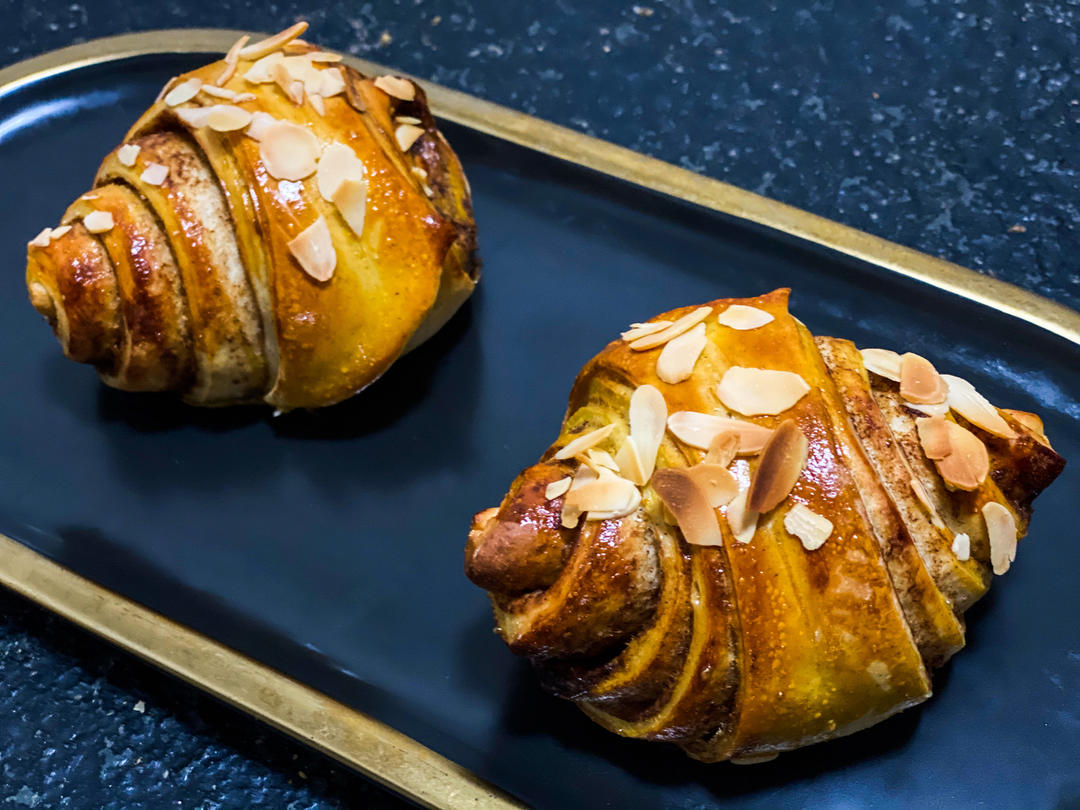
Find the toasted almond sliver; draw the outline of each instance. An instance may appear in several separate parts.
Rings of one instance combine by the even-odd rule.
[[[981,510],[985,521],[989,538],[990,557],[994,574],[1001,575],[1007,572],[1015,559],[1017,547],[1017,529],[1014,516],[1010,510],[1001,504],[992,501],[985,504]]]
[[[112,214],[106,211],[95,210],[83,217],[83,223],[85,228],[91,233],[96,234],[108,232],[114,227],[114,222]]]
[[[943,416],[936,415],[929,417],[923,417],[915,419],[917,432],[923,451],[927,458],[935,461],[945,458],[951,451],[947,421]]]
[[[199,91],[215,98],[222,98],[228,100],[234,100],[239,94],[233,90],[211,84],[204,84]]]
[[[1015,438],[1016,434],[992,404],[976,390],[972,384],[965,379],[952,375],[945,374],[941,375],[948,388],[947,402],[952,409],[973,424],[996,436],[1009,439]]]
[[[648,482],[649,476],[645,476],[645,471],[636,442],[629,435],[624,441],[616,455],[615,459],[620,475],[638,485],[642,486]]]
[[[909,480],[910,487],[916,498],[931,516],[937,513],[924,486],[917,478],[911,477]]]
[[[209,108],[205,107],[190,107],[188,108],[178,108],[174,112],[179,119],[192,128],[201,128],[206,126],[206,122],[209,112]]]
[[[896,352],[878,348],[869,348],[860,350],[865,369],[873,373],[895,382],[900,382],[900,374],[901,356]]]
[[[317,220],[288,243],[289,250],[300,266],[310,277],[321,282],[328,281],[332,276],[336,266],[337,258],[329,228],[324,217],[320,216]]]
[[[260,141],[265,137],[266,132],[270,126],[279,121],[271,115],[262,111],[256,111],[252,116],[252,120],[246,131],[247,135],[255,140]]]
[[[280,49],[290,42],[298,37],[307,29],[309,23],[302,21],[270,37],[242,48],[238,52],[239,59],[256,60]]]
[[[765,513],[779,505],[789,494],[800,476],[808,456],[809,442],[793,420],[788,419],[779,425],[763,449],[758,468],[750,486],[747,503],[751,511]]]
[[[964,533],[955,534],[951,549],[959,561],[966,561],[970,559],[970,538],[968,534]]]
[[[252,113],[237,106],[225,104],[218,104],[209,108],[205,124],[212,130],[222,132],[236,131],[248,127],[252,121]]]
[[[159,186],[163,184],[168,176],[168,167],[157,163],[149,163],[140,176],[140,180],[148,185]]]
[[[590,431],[578,436],[563,447],[554,456],[554,460],[565,460],[581,454],[605,440],[615,428],[615,424],[608,424]]]
[[[224,58],[225,65],[222,71],[214,82],[214,85],[221,86],[227,83],[231,79],[235,72],[240,56],[240,52],[246,45],[250,38],[248,35],[242,35],[230,48]]]
[[[569,518],[576,524],[576,517],[587,512],[586,520],[610,519],[623,516],[635,510],[640,504],[640,493],[635,485],[605,469],[593,480],[588,480],[580,484],[575,481],[566,494],[563,509],[563,526],[567,524]]]
[[[903,398],[916,404],[933,405],[945,402],[948,394],[948,387],[929,360],[913,353],[909,352],[901,355],[900,370],[900,393]]]
[[[117,149],[117,158],[121,165],[128,167],[134,166],[138,154],[141,148],[138,144],[124,144]]]
[[[51,240],[59,239],[72,229],[70,225],[62,225],[53,229],[50,235]]]
[[[586,456],[592,465],[605,468],[618,474],[619,468],[613,457],[607,451],[594,449],[590,449],[586,451]]]
[[[52,229],[48,227],[46,227],[31,240],[28,243],[28,245],[39,247],[48,247],[50,240]]]
[[[366,217],[368,193],[368,184],[366,179],[355,179],[349,178],[340,184],[333,194],[332,199],[342,217],[357,236],[362,236]]]
[[[1011,409],[1004,409],[1005,412],[1009,414],[1022,425],[1032,431],[1041,435],[1045,433],[1044,424],[1040,416],[1034,413]]]
[[[732,304],[719,314],[717,320],[719,324],[740,331],[745,331],[759,328],[775,320],[773,315],[759,308],[738,304]]]
[[[243,74],[243,78],[250,83],[255,84],[259,84],[268,83],[274,81],[274,71],[276,66],[282,62],[285,57],[281,52],[275,52],[255,61],[253,65]]]
[[[548,484],[545,490],[545,495],[546,499],[551,500],[557,498],[566,493],[569,489],[573,479],[569,476],[563,478]]]
[[[336,141],[326,146],[319,160],[316,177],[317,188],[324,199],[332,201],[334,194],[343,182],[350,179],[360,181],[365,180],[367,174],[365,165],[352,148],[343,143]]]
[[[703,306],[681,317],[669,326],[661,330],[634,340],[630,344],[630,348],[635,351],[645,351],[662,345],[691,329],[704,320],[712,311],[711,307]]]
[[[750,543],[756,531],[759,514],[747,509],[748,488],[742,488],[726,509],[726,518],[733,536],[737,542],[744,544]]]
[[[723,433],[733,432],[739,437],[738,454],[753,454],[759,452],[765,445],[773,433],[771,429],[739,419],[690,411],[680,411],[670,415],[667,421],[667,426],[675,437],[686,444],[701,450],[708,450],[716,436]]]
[[[374,81],[374,86],[386,93],[388,95],[401,100],[410,101],[414,99],[416,89],[414,84],[410,81],[396,76],[388,75],[378,76]]]
[[[666,430],[667,414],[666,402],[661,392],[653,386],[647,384],[636,387],[630,398],[628,415],[631,438],[635,444],[641,465],[643,480],[634,482],[643,485],[650,479],[654,469],[658,451]]]
[[[710,443],[704,462],[708,464],[715,464],[725,468],[731,464],[738,452],[740,442],[739,435],[733,431],[725,431],[717,434]]]
[[[321,95],[314,93],[310,93],[306,96],[308,102],[318,115],[325,116],[326,112],[324,100]]]
[[[746,416],[779,414],[791,408],[809,392],[810,387],[800,375],[795,372],[734,366],[727,369],[716,388],[719,398],[725,406]]]
[[[402,152],[407,152],[425,131],[423,128],[410,124],[401,124],[395,130],[395,138],[399,147]]]
[[[396,116],[393,120],[397,123],[411,124],[418,125],[422,124],[421,119],[411,116]]]
[[[282,62],[278,63],[272,69],[274,81],[288,98],[297,106],[302,106],[304,101],[305,91],[305,87],[304,82],[298,79],[294,79]]]
[[[304,127],[284,121],[276,121],[265,128],[260,139],[260,156],[267,171],[274,179],[296,181],[304,179],[316,171],[319,154],[319,142],[313,133]]]
[[[628,330],[621,333],[622,341],[630,342],[638,339],[661,331],[671,325],[671,321],[662,321],[642,323],[633,323]]]
[[[716,512],[710,504],[706,495],[686,470],[666,468],[655,472],[652,481],[652,486],[665,505],[673,514],[686,541],[692,545],[711,546],[722,546],[723,538],[718,524]]]
[[[949,404],[945,402],[934,404],[925,404],[902,400],[904,406],[914,411],[927,416],[946,416],[950,411]]]
[[[953,422],[947,421],[948,438],[950,446],[950,452],[945,458],[934,461],[939,473],[947,484],[957,489],[972,491],[978,488],[985,480],[989,472],[989,456],[985,446],[981,440],[968,430]]]
[[[701,463],[687,469],[688,473],[705,496],[711,507],[718,508],[725,506],[738,494],[739,490],[738,482],[730,472],[723,466],[706,463]]]
[[[664,345],[656,364],[656,374],[659,379],[668,384],[677,384],[691,377],[695,365],[707,342],[705,323],[699,323],[688,331],[674,338]]]
[[[784,519],[784,526],[788,533],[799,538],[804,548],[810,552],[821,547],[832,533],[834,527],[832,522],[826,518],[814,512],[801,502],[789,509]]]
[[[164,101],[168,106],[173,107],[177,106],[193,99],[198,93],[203,84],[200,79],[192,77],[178,84],[169,91],[164,97]]]
[[[346,85],[343,73],[340,68],[335,67],[324,70],[320,72],[320,84],[318,90],[318,94],[325,98],[330,98],[345,92]]]
[[[326,63],[342,62],[343,56],[340,54],[327,51],[316,51],[307,54],[307,58],[313,62]]]

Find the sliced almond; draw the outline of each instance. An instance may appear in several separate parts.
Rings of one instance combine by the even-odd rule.
[[[286,62],[287,57],[273,65],[271,72],[273,80],[287,97],[297,106],[303,105],[304,100],[305,86],[303,81],[294,77]]]
[[[981,510],[986,524],[989,540],[991,565],[995,575],[1001,575],[1007,572],[1015,559],[1017,547],[1017,526],[1012,512],[1000,503],[991,501],[985,504]]]
[[[300,266],[310,277],[321,282],[328,281],[332,276],[336,266],[337,257],[332,238],[325,218],[320,216],[317,220],[288,243],[289,250]]]
[[[959,561],[966,561],[970,559],[970,538],[968,534],[964,533],[955,534],[951,549]]]
[[[178,84],[169,91],[164,97],[164,103],[171,107],[174,107],[187,102],[194,98],[198,93],[203,84],[200,79],[192,77]]]
[[[775,415],[790,409],[809,392],[810,387],[800,375],[795,372],[734,366],[727,369],[716,388],[717,394],[725,406],[744,415]]]
[[[317,188],[324,199],[332,201],[334,193],[345,180],[365,180],[367,174],[365,165],[352,148],[343,143],[336,141],[326,146],[319,160],[316,177]]]
[[[203,107],[192,107],[188,108],[179,108],[174,111],[175,115],[184,123],[193,128],[201,128],[206,126],[206,122],[209,112],[209,108]]]
[[[52,230],[50,236],[51,240],[59,239],[72,229],[70,225],[62,225]]]
[[[948,403],[944,402],[933,404],[925,404],[902,400],[904,406],[918,413],[928,416],[944,416],[948,414],[950,410]]]
[[[349,178],[340,184],[334,193],[332,199],[342,217],[357,236],[362,236],[366,217],[368,191],[368,184],[366,179],[355,179]]]
[[[572,478],[568,476],[548,484],[545,490],[545,499],[552,500],[559,497],[568,491],[572,482]]]
[[[278,122],[278,119],[262,111],[255,111],[252,116],[252,120],[246,131],[247,135],[255,140],[260,141],[265,137],[267,131],[271,125]]]
[[[768,512],[782,502],[792,490],[802,471],[808,456],[809,442],[793,420],[786,420],[778,426],[763,449],[757,471],[751,483],[748,496],[748,509],[760,513]]]
[[[235,72],[240,56],[240,52],[247,44],[250,38],[248,35],[243,35],[232,45],[225,55],[224,60],[225,65],[222,71],[214,82],[214,85],[221,86],[227,83],[231,79]]]
[[[636,339],[630,343],[630,348],[635,351],[645,351],[662,345],[696,326],[703,321],[713,310],[709,307],[703,306],[680,318],[666,328]]]
[[[739,491],[738,482],[730,472],[723,466],[706,463],[701,463],[688,468],[687,472],[705,496],[711,507],[720,508],[730,503]]]
[[[708,448],[704,463],[718,465],[725,468],[729,466],[737,455],[740,443],[738,434],[733,431],[718,433],[711,442]]]
[[[268,83],[274,81],[274,71],[277,65],[281,63],[285,57],[283,53],[275,52],[255,61],[251,68],[242,77],[247,81],[254,84],[259,84]]]
[[[708,450],[716,436],[726,433],[735,433],[738,437],[738,454],[753,454],[759,452],[765,445],[773,433],[771,429],[743,420],[712,414],[707,414],[691,411],[680,411],[670,415],[667,421],[667,426],[675,437],[686,444],[701,450]]]
[[[46,227],[31,240],[28,243],[28,245],[44,248],[50,245],[52,229],[48,227]]]
[[[945,402],[948,394],[948,387],[929,360],[909,351],[901,356],[900,369],[900,394],[904,399],[917,404],[931,405]]]
[[[642,486],[648,482],[649,476],[645,476],[645,469],[636,444],[629,435],[624,441],[616,455],[615,459],[620,475],[638,485]]]
[[[586,452],[586,456],[593,466],[605,468],[618,474],[619,468],[613,457],[607,451],[594,449],[590,449]]]
[[[910,487],[916,498],[931,516],[937,513],[924,486],[917,478],[911,477],[909,480]]]
[[[662,320],[658,321],[645,323],[633,323],[628,330],[621,333],[622,340],[630,342],[646,336],[654,334],[661,331],[671,325],[672,321],[666,321]]]
[[[653,472],[658,451],[666,430],[667,412],[666,402],[660,391],[650,384],[637,387],[631,396],[629,404],[629,414],[630,440],[634,442],[641,467],[641,481],[630,476],[630,480],[640,485],[647,483]]]
[[[733,536],[737,542],[744,544],[750,543],[756,531],[759,514],[748,509],[747,504],[749,489],[741,487],[739,492],[726,509],[726,518]]]
[[[252,113],[237,106],[224,104],[218,104],[209,108],[205,124],[212,130],[222,132],[236,131],[248,127],[252,120]]]
[[[784,527],[789,534],[799,538],[804,548],[810,552],[821,547],[832,533],[834,527],[832,522],[826,518],[814,512],[802,503],[798,503],[789,509],[784,519]]]
[[[895,382],[900,382],[901,356],[896,352],[878,348],[870,348],[860,350],[865,369],[873,373]]]
[[[239,58],[246,60],[256,60],[282,48],[287,44],[301,35],[308,27],[307,21],[301,21],[272,36],[242,48],[238,52]]]
[[[688,331],[674,338],[664,345],[656,364],[656,373],[658,378],[667,384],[677,384],[691,377],[695,365],[707,342],[705,323],[699,323]]]
[[[411,124],[418,125],[422,124],[422,120],[413,116],[403,116],[396,116],[393,120],[397,123]]]
[[[330,68],[320,72],[320,84],[318,90],[318,94],[325,98],[330,98],[345,92],[346,84],[343,73],[340,68]]]
[[[149,163],[140,176],[140,180],[148,185],[159,186],[163,184],[168,176],[168,167],[157,163]]]
[[[121,165],[128,167],[134,166],[138,154],[141,148],[138,144],[124,144],[117,149],[117,158]]]
[[[773,315],[759,308],[738,304],[734,304],[729,306],[719,314],[717,320],[719,324],[740,331],[745,331],[759,328],[775,320]]]
[[[612,519],[623,516],[637,509],[640,504],[640,493],[635,485],[605,469],[593,480],[572,485],[566,494],[563,507],[563,525],[570,529],[576,526],[578,517],[584,513],[588,513],[585,519],[592,520]]]
[[[948,428],[948,421],[942,416],[916,418],[916,428],[923,451],[927,458],[933,460],[939,460],[948,456],[951,451]]]
[[[220,98],[232,101],[240,94],[230,89],[210,84],[204,84],[200,89],[201,92],[215,98]]]
[[[1043,420],[1037,414],[1011,409],[1004,409],[1004,411],[1030,430],[1041,435],[1045,433]]]
[[[410,124],[401,124],[395,130],[395,138],[398,145],[402,152],[406,152],[410,149],[420,136],[424,134],[424,129]]]
[[[653,488],[674,517],[687,542],[692,545],[709,546],[721,546],[724,541],[719,527],[716,512],[710,504],[705,494],[686,470],[667,468],[655,471],[652,481]]]
[[[95,210],[83,217],[83,226],[91,233],[96,234],[108,232],[114,227],[114,222],[112,214],[106,211]]]
[[[325,116],[326,112],[324,100],[321,95],[310,93],[306,96],[308,102],[318,115]]]
[[[343,57],[341,54],[327,51],[317,51],[307,54],[307,56],[312,62],[327,63],[333,63],[342,61]]]
[[[941,375],[948,388],[947,401],[949,406],[968,421],[994,435],[1004,438],[1011,439],[1016,437],[1016,433],[1006,422],[995,407],[975,389],[971,383],[964,379],[953,375],[945,374]]]
[[[388,95],[401,100],[410,101],[414,99],[416,90],[415,85],[410,81],[396,76],[388,75],[378,76],[374,81],[374,86],[381,90]]]
[[[319,142],[313,133],[305,127],[283,121],[276,121],[265,128],[260,139],[260,156],[267,171],[274,179],[296,181],[304,179],[316,171],[319,154]]]
[[[608,424],[585,433],[575,438],[558,451],[554,456],[554,460],[566,460],[582,454],[587,450],[597,445],[606,439],[615,428],[615,424]]]
[[[954,488],[969,491],[977,489],[985,480],[989,472],[989,457],[985,446],[981,440],[972,433],[954,422],[948,421],[947,425],[950,452],[945,458],[934,461],[939,473],[946,483]]]

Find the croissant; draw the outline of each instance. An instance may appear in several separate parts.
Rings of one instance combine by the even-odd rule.
[[[435,126],[420,86],[396,76],[367,77],[297,38],[307,25],[300,24],[254,45],[242,38],[223,59],[172,80],[99,168],[93,188],[69,207],[58,228],[46,228],[29,243],[26,279],[32,305],[49,321],[67,357],[94,366],[108,385],[131,391],[177,391],[193,405],[219,405],[263,401],[281,410],[325,406],[347,398],[376,380],[400,355],[433,335],[468,297],[478,280],[475,228],[468,185],[457,157]]]
[[[560,436],[540,461],[519,474],[500,506],[475,515],[466,550],[466,574],[491,596],[498,632],[514,653],[529,657],[547,689],[576,703],[593,721],[622,736],[674,742],[698,760],[752,762],[865,728],[930,696],[930,672],[964,645],[964,613],[1010,565],[1030,520],[1032,499],[1064,468],[1034,414],[995,408],[962,378],[941,374],[924,357],[876,349],[859,350],[848,340],[814,337],[788,311],[787,289],[761,296],[676,310],[632,328],[588,363],[575,380]]]

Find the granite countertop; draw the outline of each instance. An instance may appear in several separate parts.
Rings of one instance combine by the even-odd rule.
[[[0,63],[6,64],[78,41],[131,30],[183,26],[279,29],[302,17],[313,25],[307,38],[569,126],[951,260],[1080,308],[1078,160],[1075,144],[1080,130],[1080,8],[1073,2],[891,0],[878,4],[820,0],[806,4],[691,0],[531,4],[468,0],[396,0],[315,4],[242,0],[148,2],[40,0],[14,4],[15,23],[0,31]],[[278,807],[397,806],[397,800],[329,762],[7,593],[0,593],[0,802],[6,807]]]

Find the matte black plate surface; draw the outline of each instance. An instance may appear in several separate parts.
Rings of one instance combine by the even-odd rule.
[[[0,245],[6,270],[0,291],[0,365],[6,390],[0,406],[0,530],[91,578],[367,711],[525,800],[540,807],[694,807],[720,800],[742,806],[964,805],[1053,806],[1080,800],[1080,545],[1075,541],[1080,475],[1080,349],[1016,320],[861,264],[451,125],[444,130],[464,162],[474,192],[485,273],[479,292],[445,330],[358,398],[329,410],[272,418],[265,409],[198,411],[164,396],[130,395],[105,389],[90,369],[65,360],[47,327],[27,303],[23,282],[24,244],[87,187],[100,160],[171,76],[205,59],[155,56],[55,77],[0,99],[0,174],[6,181]],[[471,513],[498,502],[514,474],[537,458],[555,435],[578,367],[628,324],[669,308],[719,297],[757,294],[779,286],[793,287],[793,311],[816,333],[850,337],[859,344],[919,351],[945,370],[966,376],[997,404],[1041,412],[1057,449],[1074,463],[1041,500],[1016,565],[969,615],[969,646],[936,678],[937,694],[929,703],[859,735],[752,767],[699,765],[666,746],[623,740],[596,728],[572,706],[548,697],[494,635],[487,600],[462,574],[462,552]]]

